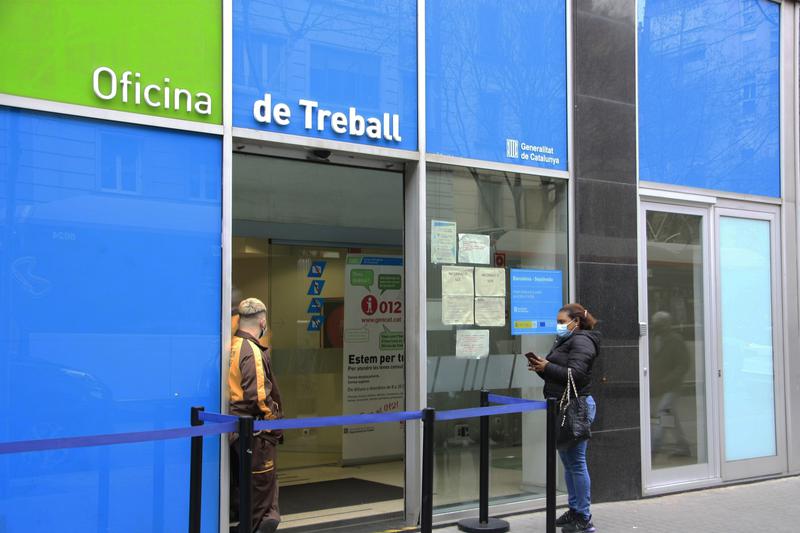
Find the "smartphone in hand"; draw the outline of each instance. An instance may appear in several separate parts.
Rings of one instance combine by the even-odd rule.
[[[529,362],[539,361],[542,360],[541,358],[532,352],[529,352],[523,355],[527,358]]]

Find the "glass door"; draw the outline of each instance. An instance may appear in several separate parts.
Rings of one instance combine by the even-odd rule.
[[[646,310],[647,334],[642,340],[643,363],[642,367],[643,461],[646,488],[697,481],[714,477],[715,469],[711,410],[713,397],[708,378],[711,349],[709,330],[709,275],[710,271],[708,209],[660,204],[643,204],[641,225],[644,236],[642,247],[642,309]]]
[[[269,332],[261,342],[270,347],[273,372],[279,386],[284,416],[294,418],[402,411],[405,405],[404,266],[403,241],[403,173],[381,169],[345,166],[235,152],[233,162],[232,292],[235,300],[253,296],[267,304]],[[387,515],[398,524],[404,508],[404,424],[388,424],[287,430],[276,461],[283,525],[308,531],[330,531],[332,522],[344,520],[374,520],[375,515]]]
[[[777,208],[763,212],[723,209],[717,209],[718,271],[719,287],[717,295],[719,351],[721,378],[722,474],[724,479],[737,479],[779,473],[785,468],[785,441],[783,387],[775,377],[783,374],[780,367],[782,361],[779,252]]]

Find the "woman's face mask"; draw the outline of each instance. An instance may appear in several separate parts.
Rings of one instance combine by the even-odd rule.
[[[560,323],[556,325],[556,333],[557,337],[562,338],[566,337],[572,334],[572,331],[569,330],[569,325],[576,321],[574,319],[568,323]]]

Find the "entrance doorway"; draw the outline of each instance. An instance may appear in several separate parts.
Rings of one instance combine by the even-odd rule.
[[[404,410],[403,241],[403,176],[401,172],[237,153],[233,163],[232,291],[235,298],[258,297],[267,305],[269,332],[263,341],[270,346],[274,372],[281,391],[285,418],[300,418]],[[400,423],[371,426],[334,427],[285,431],[285,443],[277,448],[282,528],[325,529],[330,522],[380,515],[402,515],[404,504],[404,428]],[[382,357],[380,365],[365,365],[373,356]]]
[[[641,340],[642,362],[643,463],[645,492],[662,492],[673,486],[699,485],[778,473],[785,463],[782,384],[776,377],[782,375],[779,256],[777,208],[730,202],[705,205],[644,202],[641,213],[642,254],[641,271],[643,322],[647,322],[647,335]]]

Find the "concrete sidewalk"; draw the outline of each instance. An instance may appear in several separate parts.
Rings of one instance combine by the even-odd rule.
[[[606,503],[593,505],[594,524],[598,532],[609,533],[636,531],[650,533],[719,532],[732,533],[751,533],[765,531],[780,533],[800,532],[800,476],[774,480],[623,502]],[[543,511],[529,514],[507,517],[512,533],[545,532],[545,520]],[[458,531],[457,527],[437,528],[436,533],[454,533]],[[559,516],[565,509],[558,509]]]

